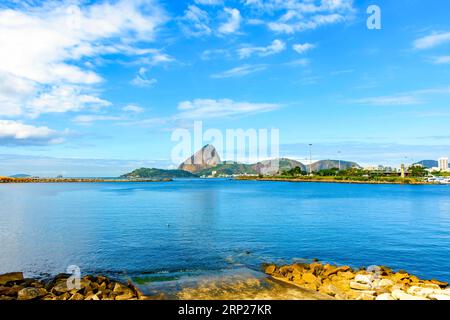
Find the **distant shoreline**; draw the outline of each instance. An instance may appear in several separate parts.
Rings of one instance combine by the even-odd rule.
[[[174,180],[170,178],[154,179],[118,179],[110,178],[112,179],[102,178],[18,178],[0,177],[0,184],[4,183],[7,184],[32,183],[104,183],[111,182],[116,183],[133,182],[137,183],[148,182],[169,182]]]
[[[328,178],[324,179],[316,178],[308,178],[310,179],[302,178],[281,178],[269,177],[265,178],[251,177],[237,177],[236,180],[245,181],[261,181],[284,182],[307,183],[325,183],[348,184],[367,184],[390,185],[443,185],[439,184],[422,181],[414,181],[408,180],[408,182],[396,181],[369,181],[347,180],[337,180]]]

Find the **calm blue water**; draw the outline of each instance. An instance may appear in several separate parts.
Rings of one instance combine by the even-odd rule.
[[[323,261],[356,266],[387,265],[397,269],[403,269],[423,277],[450,280],[450,186],[369,185],[294,183],[218,180],[181,180],[167,183],[41,184],[0,184],[0,272],[23,271],[30,276],[44,276],[64,272],[67,266],[74,264],[80,266],[83,273],[103,273],[135,276],[150,275],[174,275],[242,268],[259,269],[262,262],[291,262],[296,259],[318,258]]]

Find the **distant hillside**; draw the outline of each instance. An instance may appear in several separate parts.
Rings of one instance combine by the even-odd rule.
[[[152,168],[141,168],[133,171],[129,173],[122,175],[121,178],[134,179],[147,178],[145,179],[152,178],[158,179],[167,178],[193,178],[197,177],[197,176],[187,171],[181,170],[168,170]]]
[[[14,174],[16,175],[12,175],[9,177],[14,178],[29,178],[33,176],[26,174]]]
[[[313,172],[317,172],[322,170],[326,170],[330,169],[339,168],[339,160],[322,160],[312,164],[312,170]],[[340,160],[340,166],[341,170],[343,170],[351,168],[361,168],[358,164],[354,162],[344,161]],[[307,164],[305,172],[309,170],[309,164],[308,166]]]
[[[233,175],[238,174],[236,175],[243,174],[258,174],[258,172],[257,171],[253,169],[252,165],[250,165],[239,163],[221,163],[216,166],[199,171],[196,174],[199,176],[211,176],[214,171],[216,172],[216,175]]]
[[[274,163],[270,160],[263,161],[252,165],[252,167],[258,174],[267,175],[271,175],[276,174],[280,172],[287,171],[297,167],[301,168],[302,171],[306,171],[306,166],[298,161],[285,158],[275,159],[275,161],[278,160],[278,169],[276,166],[276,162]],[[273,167],[274,165],[275,163],[275,167]]]
[[[422,161],[415,163],[421,165],[425,168],[430,168],[437,167],[439,166],[438,161],[434,160],[422,160]]]
[[[208,144],[194,154],[189,158],[182,163],[180,165],[178,169],[181,170],[188,171],[192,173],[197,173],[205,169],[208,169],[216,166],[220,164],[221,160],[214,146]]]

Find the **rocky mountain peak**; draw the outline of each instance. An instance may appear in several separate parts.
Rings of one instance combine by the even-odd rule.
[[[217,151],[213,145],[207,144],[182,163],[180,164],[179,169],[187,171],[193,173],[198,172],[202,170],[214,167],[221,163],[220,157]]]

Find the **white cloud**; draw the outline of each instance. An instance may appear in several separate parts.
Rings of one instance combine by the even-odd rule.
[[[365,105],[380,106],[394,106],[409,105],[420,104],[424,102],[413,95],[395,95],[393,96],[384,96],[364,98],[362,99],[353,100],[354,103]]]
[[[241,48],[237,50],[240,59],[242,59],[250,57],[254,54],[256,54],[262,57],[263,56],[267,56],[279,53],[285,50],[286,46],[284,42],[280,40],[276,39],[271,44],[266,47],[251,47],[249,46]]]
[[[443,33],[434,33],[430,35],[415,40],[413,44],[414,48],[421,50],[428,49],[430,49],[448,42],[450,42],[450,32],[447,32]]]
[[[294,44],[293,46],[293,50],[300,54],[303,54],[310,50],[314,49],[316,46],[313,44],[309,43],[305,43],[303,44]]]
[[[432,61],[432,63],[437,64],[450,64],[450,56],[441,56],[439,57],[435,57]]]
[[[141,67],[138,72],[138,73],[135,77],[131,82],[132,85],[139,87],[150,87],[157,83],[157,80],[153,78],[148,78],[147,73],[147,69],[142,67]]]
[[[290,34],[303,31],[310,29],[315,29],[321,26],[343,22],[351,18],[356,10],[353,7],[353,0],[322,0],[318,5],[316,1],[292,0],[285,1],[277,0],[269,0],[265,1],[259,0],[247,0],[243,3],[251,8],[255,9],[267,18],[266,23],[269,29],[276,32]]]
[[[125,118],[117,116],[96,115],[80,115],[75,117],[72,121],[78,124],[83,125],[90,125],[94,122],[103,121],[116,121],[125,120]]]
[[[223,0],[195,0],[194,2],[199,5],[210,5],[214,6],[215,5],[219,5],[223,4]]]
[[[399,93],[391,95],[374,97],[363,98],[350,101],[350,102],[358,104],[378,106],[410,105],[421,104],[425,103],[427,99],[436,97],[438,95],[446,95],[450,94],[450,87],[439,87],[435,88],[422,89],[408,92]]]
[[[218,31],[219,33],[224,34],[231,34],[236,32],[239,30],[242,18],[241,17],[240,12],[238,9],[232,8],[224,8],[224,12],[228,15],[228,20],[224,23],[219,26]]]
[[[126,112],[137,113],[141,113],[145,111],[145,109],[139,106],[132,104],[131,104],[122,108],[122,110]]]
[[[87,88],[102,82],[101,76],[86,67],[91,59],[95,59],[104,54],[153,55],[155,54],[134,46],[135,41],[153,41],[157,27],[166,21],[165,13],[154,0],[114,1],[77,6],[75,2],[42,3],[38,6],[19,6],[15,9],[0,9],[0,79],[8,78],[11,83],[19,84],[18,90],[4,89],[0,90],[0,115],[24,115],[31,110],[33,116],[49,112],[61,112],[78,110],[98,102],[103,107],[106,103],[92,90]]]
[[[181,25],[182,29],[186,35],[191,36],[200,36],[209,35],[213,32],[209,25],[210,24],[210,20],[209,16],[207,12],[194,5],[189,5],[187,9],[185,10],[184,15],[181,19]]]
[[[202,60],[209,60],[214,57],[229,57],[230,55],[229,51],[225,49],[212,49],[208,50],[204,50],[200,56]]]
[[[265,70],[267,68],[266,65],[262,65],[261,64],[257,65],[245,65],[233,68],[229,70],[223,71],[223,72],[211,75],[212,78],[222,78],[239,77],[248,75],[257,72]]]
[[[61,113],[71,111],[79,111],[86,108],[97,109],[111,105],[110,101],[103,100],[94,94],[88,94],[88,90],[84,88],[70,85],[67,86],[64,85],[58,86],[51,87],[41,93],[36,93],[35,97],[29,100],[27,104],[24,108],[28,116],[35,117],[43,113]]]
[[[287,63],[286,64],[286,65],[291,66],[306,66],[310,64],[310,60],[305,58],[301,58],[303,59],[299,59],[291,61]]]
[[[0,145],[41,145],[54,144],[63,142],[62,134],[47,127],[43,126],[39,127],[25,124],[19,121],[5,120],[0,120]]]
[[[203,119],[210,118],[227,117],[240,115],[251,114],[273,111],[282,107],[278,104],[262,103],[238,102],[228,99],[223,99],[219,100],[209,99],[196,99],[192,101],[184,101],[179,103],[178,108],[179,112],[175,118],[180,119],[186,119],[190,120],[195,119]]]

